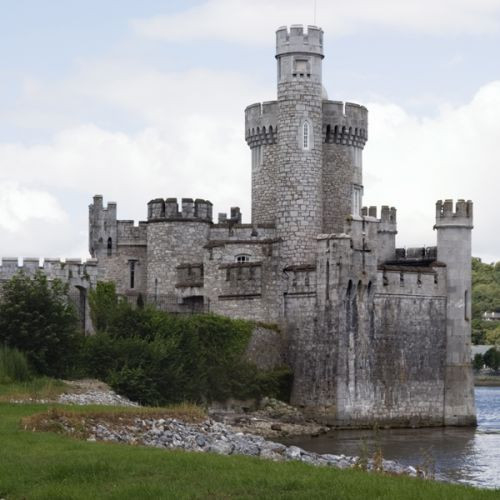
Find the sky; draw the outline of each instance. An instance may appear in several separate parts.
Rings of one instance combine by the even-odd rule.
[[[147,201],[159,197],[205,198],[213,202],[215,214],[240,205],[245,223],[250,221],[250,152],[244,140],[244,109],[247,105],[276,98],[275,29],[286,24],[317,24],[325,30],[323,82],[330,99],[361,103],[369,108],[369,139],[364,151],[364,205],[391,205],[398,208],[398,246],[435,246],[434,205],[437,199],[470,199],[474,201],[473,254],[488,262],[500,260],[500,57],[500,0],[350,0],[315,0],[284,0],[140,0],[49,0],[0,0],[0,256],[86,258],[88,205],[94,194],[102,194],[105,201],[117,201],[119,219],[145,220]]]

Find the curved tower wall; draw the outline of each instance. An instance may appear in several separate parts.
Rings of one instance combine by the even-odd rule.
[[[245,138],[251,150],[252,189],[251,193],[252,207],[252,221],[253,225],[262,224],[275,224],[276,194],[277,136],[278,104],[276,100],[271,102],[258,103],[247,107],[245,111]]]
[[[169,198],[165,200],[160,199],[152,200],[148,205],[147,258],[148,263],[147,284],[147,293],[149,297],[171,295],[177,281],[177,266],[184,263],[202,263],[212,219],[212,204],[205,200],[183,198],[181,208],[175,198]]]
[[[447,305],[445,386],[444,425],[475,425],[474,381],[471,364],[471,235],[473,225],[473,205],[471,201],[458,200],[455,207],[452,200],[437,201],[436,207],[437,259],[447,265]]]
[[[362,174],[362,151],[367,139],[367,108],[356,104],[333,101],[323,101],[323,172],[322,176],[323,192],[323,224],[322,233],[336,233],[343,232],[346,219],[349,215],[361,215],[363,187]]]
[[[316,252],[316,237],[322,230],[322,83],[323,31],[316,27],[309,26],[306,34],[301,26],[292,26],[289,32],[285,26],[277,31],[278,97],[278,112],[276,198],[276,223],[277,235],[284,239],[281,251],[284,259],[291,264],[299,264],[314,261]],[[304,123],[307,123],[309,135],[307,144],[304,144]]]

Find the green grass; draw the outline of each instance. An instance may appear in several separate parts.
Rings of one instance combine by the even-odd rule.
[[[46,377],[38,377],[24,382],[0,383],[0,402],[6,402],[14,400],[53,400],[67,389],[67,385],[62,381]]]
[[[476,375],[475,378],[475,385],[478,386],[500,386],[500,375]]]
[[[345,471],[313,467],[298,463],[279,463],[247,457],[228,457],[198,453],[174,452],[151,448],[105,443],[90,443],[47,432],[31,432],[23,430],[20,424],[21,419],[49,409],[49,405],[20,405],[0,403],[0,499],[99,499],[214,498],[218,499],[233,498],[293,498],[364,499],[454,499],[498,499],[500,493],[403,477],[392,477],[352,470]],[[97,411],[95,406],[83,411]]]

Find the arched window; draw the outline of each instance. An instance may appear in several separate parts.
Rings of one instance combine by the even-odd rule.
[[[305,121],[303,124],[302,137],[303,135],[303,141],[302,145],[304,150],[309,150],[310,148],[310,127],[309,122]]]
[[[107,256],[112,256],[112,239],[110,236],[107,241]]]
[[[240,254],[235,257],[236,262],[239,263],[249,262],[250,260],[250,255],[246,254]]]

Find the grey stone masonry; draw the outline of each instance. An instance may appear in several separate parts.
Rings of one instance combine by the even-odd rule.
[[[437,246],[410,248],[396,247],[397,210],[390,205],[363,207],[363,150],[368,137],[368,110],[361,105],[328,100],[322,83],[323,31],[315,26],[293,26],[276,30],[277,99],[246,107],[244,137],[251,151],[252,222],[246,224],[237,205],[213,218],[211,202],[200,198],[155,198],[147,204],[147,221],[117,220],[117,203],[103,204],[103,197],[97,194],[89,208],[89,250],[94,259],[86,263],[45,260],[42,268],[36,260],[25,259],[23,269],[31,274],[39,268],[50,277],[59,277],[69,284],[85,330],[91,332],[86,292],[100,280],[115,281],[118,293],[135,304],[142,295],[146,302],[173,313],[211,312],[256,322],[271,328],[256,327],[247,354],[251,361],[268,369],[287,363],[293,372],[292,402],[314,418],[339,427],[472,425],[476,423],[470,355],[471,317],[471,260],[472,202],[438,201],[436,211]],[[0,269],[0,283],[20,270],[16,259],[4,259]]]
[[[447,290],[448,294],[446,327],[447,331],[447,347],[445,385],[445,423],[449,425],[461,425],[475,423],[474,383],[471,365],[471,244],[471,233],[473,226],[473,205],[471,201],[458,200],[455,207],[452,200],[437,201],[436,207],[437,259],[447,265]]]
[[[316,250],[315,238],[322,230],[322,87],[321,81],[323,37],[322,30],[310,26],[306,35],[302,27],[292,26],[289,33],[285,28],[277,31],[278,97],[278,151],[276,207],[276,221],[277,235],[283,238],[282,257],[291,264],[297,264],[314,261]]]

